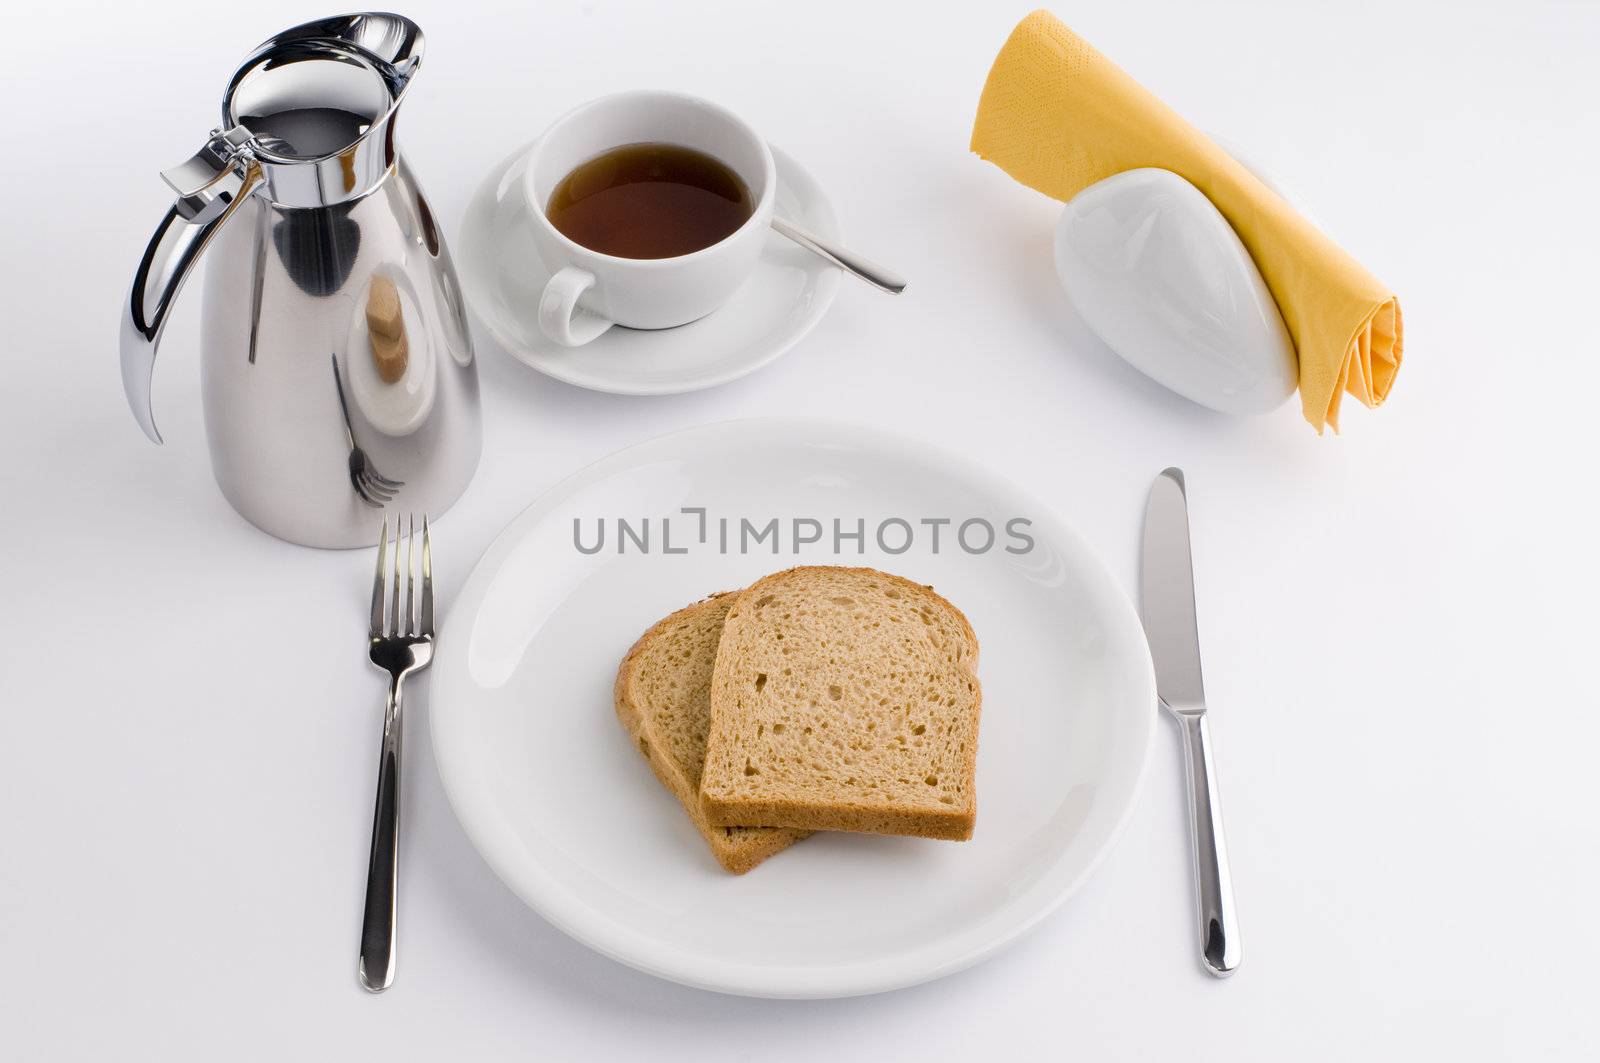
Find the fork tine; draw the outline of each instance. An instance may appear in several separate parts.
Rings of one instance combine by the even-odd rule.
[[[369,466],[364,466],[361,475],[365,484],[374,489],[390,495],[394,494],[394,489],[392,485],[377,473]]]
[[[362,477],[352,477],[353,488],[362,502],[370,507],[383,509],[385,498],[378,494]]]
[[[384,602],[385,552],[388,534],[387,523],[387,514],[384,515],[378,547],[369,625],[369,637],[378,638],[382,635],[384,616]]]
[[[398,481],[384,476],[374,469],[368,468],[367,472],[371,480],[380,486],[392,490],[404,486],[404,481]]]
[[[416,533],[414,513],[408,517],[408,527],[406,557],[406,635],[416,634],[417,623],[414,575],[415,571],[414,558]]]
[[[401,634],[400,615],[400,538],[401,532],[399,519],[397,514],[394,540],[392,601],[387,631],[390,636]]]
[[[421,566],[422,564],[422,595],[420,633],[431,637],[434,633],[434,599],[431,566],[431,547],[428,518],[424,513],[423,521]]]
[[[373,481],[370,476],[364,474],[361,479],[361,492],[364,498],[376,501],[380,506],[392,500],[394,496],[394,491],[380,486]]]

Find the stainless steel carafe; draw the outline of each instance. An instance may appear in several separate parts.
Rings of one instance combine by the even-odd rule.
[[[357,547],[377,542],[376,507],[438,515],[462,493],[475,470],[482,445],[477,375],[459,287],[438,223],[396,146],[394,116],[422,59],[423,38],[415,23],[391,13],[364,13],[321,20],[289,30],[263,43],[235,72],[222,102],[222,123],[191,160],[162,174],[178,197],[156,231],[136,273],[120,329],[123,384],[135,417],[150,439],[160,442],[151,407],[151,377],[161,333],[176,294],[206,251],[201,364],[204,412],[215,477],[228,501],[253,524],[286,540],[319,547]]]

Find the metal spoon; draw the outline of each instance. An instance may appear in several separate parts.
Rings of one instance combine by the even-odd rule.
[[[835,265],[885,292],[899,295],[905,288],[907,283],[903,276],[833,244],[775,215],[770,223],[773,230]]]

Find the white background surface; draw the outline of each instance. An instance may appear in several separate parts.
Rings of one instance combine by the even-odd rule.
[[[360,648],[369,553],[315,553],[266,538],[233,515],[210,482],[198,401],[195,288],[170,328],[155,388],[166,448],[146,444],[125,409],[115,365],[115,314],[136,259],[167,200],[156,172],[194,150],[234,65],[261,37],[327,10],[315,5],[37,5],[10,13],[0,140],[5,348],[0,424],[0,1056],[10,1059],[633,1058],[1113,1059],[1594,1058],[1597,928],[1595,541],[1592,523],[1597,126],[1595,5],[1071,4],[1057,9],[1072,26],[1198,123],[1229,138],[1298,192],[1336,236],[1403,295],[1408,358],[1385,410],[1347,408],[1345,435],[1318,439],[1291,406],[1261,420],[1226,420],[1161,391],[1084,335],[1052,278],[1048,237],[1059,208],[964,151],[978,94],[992,56],[1029,5],[543,3],[412,3],[429,55],[401,128],[406,152],[452,230],[480,174],[574,102],[628,86],[671,86],[728,102],[808,166],[831,191],[849,242],[913,278],[898,301],[849,284],[811,338],[760,374],[714,391],[660,400],[601,397],[543,379],[480,342],[487,434],[483,468],[435,538],[446,599],[494,532],[547,485],[621,445],[713,419],[798,411],[871,421],[959,446],[1024,483],[1073,521],[1131,587],[1141,504],[1151,474],[1175,462],[1190,474],[1202,633],[1243,930],[1244,968],[1228,983],[1209,981],[1195,962],[1177,733],[1163,725],[1140,807],[1120,846],[1072,903],[1009,953],[944,982],[875,998],[796,1004],[717,997],[654,980],[591,954],[527,912],[472,851],[440,794],[421,708],[410,720],[399,981],[386,997],[368,998],[353,977],[382,688]]]

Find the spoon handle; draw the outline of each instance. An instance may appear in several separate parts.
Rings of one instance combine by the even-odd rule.
[[[896,295],[904,290],[908,282],[896,273],[871,261],[828,242],[782,218],[775,216],[771,220],[771,227],[780,234],[883,291]]]

